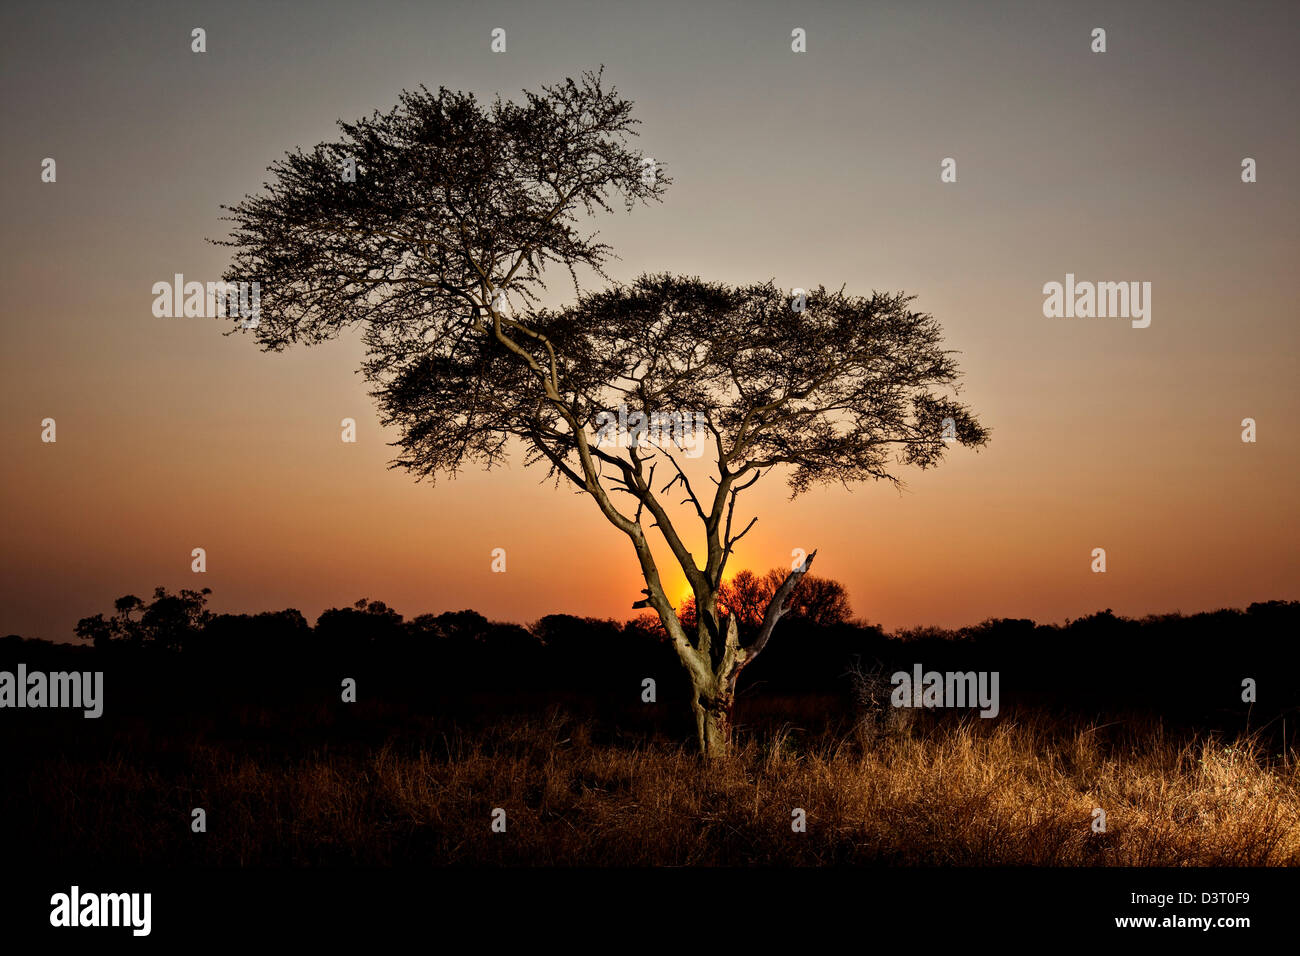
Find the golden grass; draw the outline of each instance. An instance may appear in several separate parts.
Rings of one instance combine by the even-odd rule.
[[[285,763],[244,755],[226,745],[196,745],[161,768],[146,769],[123,756],[80,763],[58,758],[40,764],[28,781],[37,831],[45,834],[47,858],[140,863],[436,865],[1046,865],[1050,866],[1293,865],[1300,863],[1300,778],[1294,765],[1261,752],[1257,739],[1169,741],[1161,733],[1111,738],[1104,728],[1071,727],[1046,720],[955,721],[871,735],[805,737],[788,729],[748,739],[727,759],[704,763],[685,746],[592,744],[589,726],[553,711],[548,717],[507,719],[477,735],[438,735],[415,747],[398,738],[377,749],[355,753],[321,751]],[[190,808],[207,809],[208,833],[190,833]],[[492,833],[489,815],[498,806],[507,812],[507,833]],[[791,830],[792,809],[806,810],[807,833]],[[1106,810],[1106,833],[1091,830],[1095,806]]]

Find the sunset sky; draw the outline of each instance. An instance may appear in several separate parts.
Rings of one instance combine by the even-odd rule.
[[[940,321],[965,375],[963,396],[993,432],[983,451],[957,450],[934,472],[907,471],[903,493],[883,483],[815,490],[791,502],[781,480],[762,481],[740,505],[760,518],[729,567],[788,567],[792,548],[819,549],[816,571],[845,583],[856,615],[887,627],[968,624],[997,615],[1057,621],[1105,608],[1133,616],[1300,598],[1297,257],[1300,252],[1300,70],[1294,50],[1300,11],[1296,4],[798,3],[377,3],[323,3],[309,18],[273,4],[8,4],[0,18],[4,84],[2,333],[3,545],[0,551],[0,633],[69,640],[76,620],[155,587],[212,587],[211,608],[233,612],[299,607],[306,616],[368,596],[409,615],[472,607],[493,618],[526,622],[551,611],[626,618],[643,585],[630,546],[590,501],[521,466],[421,484],[386,466],[394,455],[361,376],[356,338],[270,355],[217,319],[153,317],[154,282],[219,279],[228,261],[220,207],[260,188],[270,164],[290,149],[336,138],[335,121],[393,107],[402,88],[442,86],[510,97],[601,65],[643,123],[637,144],[675,179],[662,204],[603,217],[597,227],[620,256],[609,271],[619,281],[662,270],[728,282],[909,292]],[[1081,280],[1151,282],[1152,320],[1044,318],[1042,286],[1070,273]],[[553,305],[573,299],[562,272],[549,287]],[[342,418],[358,420],[358,443],[340,442]],[[190,572],[192,548],[207,549],[208,573]],[[489,52],[492,28],[507,30],[507,53]],[[506,548],[508,573],[492,574],[490,552]],[[191,53],[192,28],[206,29],[208,53]],[[939,182],[944,157],[957,160],[957,183]],[[1092,28],[1107,29],[1107,52],[1090,52]],[[1108,573],[1090,572],[1095,547],[1107,549]],[[790,52],[793,28],[807,30],[807,53]],[[1242,158],[1257,160],[1258,182],[1242,183]],[[41,182],[42,158],[57,160],[57,182]],[[41,442],[43,418],[57,420],[57,443]],[[1257,420],[1258,442],[1241,441],[1244,417]],[[672,596],[686,593],[680,574],[665,573]]]

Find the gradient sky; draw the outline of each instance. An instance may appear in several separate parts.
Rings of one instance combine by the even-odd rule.
[[[208,585],[219,612],[299,607],[307,616],[369,596],[408,614],[473,607],[496,619],[526,621],[553,611],[625,618],[642,585],[629,544],[585,497],[554,488],[517,459],[510,468],[421,484],[385,466],[393,454],[357,368],[362,349],[354,338],[270,356],[217,320],[153,317],[151,285],[178,272],[202,282],[220,277],[228,251],[205,242],[225,235],[219,207],[261,187],[267,166],[289,149],[335,137],[334,121],[392,107],[401,89],[424,84],[508,96],[601,65],[643,122],[639,144],[676,178],[663,204],[603,218],[598,227],[620,255],[614,278],[667,270],[722,281],[909,291],[939,319],[966,375],[964,396],[993,431],[985,451],[958,450],[935,472],[910,472],[902,495],[884,483],[814,491],[790,503],[780,481],[764,481],[741,501],[760,517],[730,568],[788,566],[792,547],[820,548],[817,570],[846,584],[857,615],[886,626],[969,624],[994,615],[1057,621],[1107,607],[1132,615],[1300,598],[1297,255],[1300,251],[1300,67],[1294,54],[1300,6],[1281,3],[365,3],[312,4],[306,13],[284,4],[7,4],[0,18],[4,98],[1,377],[4,529],[0,563],[0,632],[69,640],[73,623],[125,594]],[[1042,286],[1070,272],[1080,279],[1152,282],[1152,326],[1139,331],[1120,319],[1044,319]],[[339,420],[358,420],[358,444],[340,442]],[[207,548],[208,573],[190,573],[191,548]],[[942,158],[957,159],[958,183],[939,183]],[[1107,548],[1109,572],[1090,573],[1092,548]],[[490,573],[492,548],[507,548],[508,573]],[[1107,29],[1108,53],[1090,53],[1090,30]],[[207,54],[190,53],[192,27],[207,29]],[[808,53],[790,53],[791,28],[807,30]],[[507,29],[508,53],[489,52],[489,32]],[[1241,183],[1240,161],[1257,159],[1259,182]],[[58,183],[39,181],[45,156],[57,159]],[[57,444],[39,441],[44,417],[57,419]],[[1258,443],[1242,443],[1240,421],[1258,421]],[[554,303],[573,295],[556,275]]]

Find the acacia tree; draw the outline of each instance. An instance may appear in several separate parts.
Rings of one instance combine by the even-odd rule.
[[[670,179],[627,145],[635,124],[630,103],[603,86],[601,73],[588,73],[511,103],[442,90],[406,92],[394,110],[341,126],[342,139],[290,154],[273,166],[263,192],[228,208],[235,226],[225,244],[237,249],[225,280],[261,283],[261,312],[252,331],[267,351],[320,342],[358,326],[368,354],[363,367],[386,424],[399,429],[395,463],[420,478],[498,463],[521,444],[527,461],[589,496],[605,519],[628,539],[645,582],[644,597],[632,606],[653,608],[693,685],[692,705],[702,753],[719,756],[729,749],[736,680],[766,645],[815,551],[775,588],[753,638],[742,643],[736,617],[720,610],[718,597],[729,556],[752,525],[734,521],[738,495],[774,469],[783,472],[795,496],[821,483],[895,478],[895,464],[934,465],[951,442],[982,445],[987,432],[954,396],[958,372],[933,317],[912,310],[905,294],[848,295],[820,287],[795,300],[769,282],[735,287],[688,277],[652,275],[592,292],[580,288],[579,269],[600,275],[612,251],[581,226],[580,214],[660,199]],[[713,488],[698,494],[681,460],[688,436],[674,426],[665,442],[641,421],[624,440],[610,434],[611,410],[621,404],[641,414],[687,415],[708,443]],[[684,628],[663,586],[649,532],[655,531],[690,585],[697,611],[692,629]],[[562,310],[537,307],[546,265],[561,265],[572,278],[578,301]],[[698,561],[668,511],[670,492],[698,519],[703,559]]]

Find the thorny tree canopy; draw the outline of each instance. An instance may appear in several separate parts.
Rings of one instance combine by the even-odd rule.
[[[342,127],[343,139],[291,154],[275,165],[264,192],[230,208],[236,254],[226,279],[261,281],[261,317],[255,331],[265,349],[322,341],[359,326],[369,354],[364,367],[387,423],[400,428],[398,464],[421,476],[454,471],[471,461],[490,466],[506,455],[510,438],[523,439],[532,457],[590,491],[605,470],[644,503],[650,487],[641,469],[645,449],[599,447],[592,438],[599,416],[621,403],[646,412],[685,412],[704,416],[721,481],[714,507],[696,509],[716,526],[723,497],[770,468],[784,466],[795,495],[818,483],[894,478],[893,464],[936,464],[949,442],[982,445],[987,432],[955,397],[958,372],[935,321],[899,293],[856,296],[817,287],[799,312],[772,282],[737,287],[660,274],[583,295],[569,309],[537,308],[544,266],[562,264],[578,287],[578,268],[600,270],[612,252],[580,227],[579,213],[660,198],[669,180],[625,145],[632,131],[631,106],[591,72],[515,102],[480,104],[468,93],[404,93],[397,108]],[[348,159],[355,159],[355,182],[341,175]]]
[[[818,287],[808,293],[805,311],[793,311],[790,296],[770,283],[736,287],[659,274],[581,297],[571,309],[529,311],[522,322],[540,337],[524,339],[538,372],[483,332],[469,330],[368,364],[387,421],[402,428],[403,464],[420,474],[454,470],[471,458],[490,465],[506,452],[505,438],[519,436],[557,469],[577,468],[571,418],[595,435],[601,413],[622,403],[646,411],[700,411],[707,422],[713,456],[736,477],[784,464],[795,494],[817,483],[894,477],[893,464],[933,465],[945,452],[944,419],[954,440],[966,444],[983,444],[986,432],[950,393],[959,375],[951,354],[941,349],[940,328],[931,316],[911,310],[906,295],[852,296]],[[637,449],[592,448],[605,465],[622,453],[625,462]],[[541,379],[553,374],[562,406],[546,401]]]
[[[497,100],[484,106],[471,94],[445,90],[404,92],[396,108],[353,123],[340,122],[342,139],[291,153],[273,165],[262,192],[228,208],[231,236],[217,243],[237,250],[227,274],[236,281],[261,281],[261,315],[256,332],[263,347],[278,350],[294,342],[325,342],[347,327],[360,326],[372,355],[382,358],[460,331],[503,290],[512,304],[534,303],[545,265],[560,264],[576,279],[579,267],[600,271],[612,251],[580,226],[579,213],[607,210],[619,196],[627,207],[661,197],[670,179],[626,146],[637,122],[631,118],[632,104],[603,86],[601,73],[526,93],[524,103]],[[343,175],[349,161],[355,162],[355,182]]]

